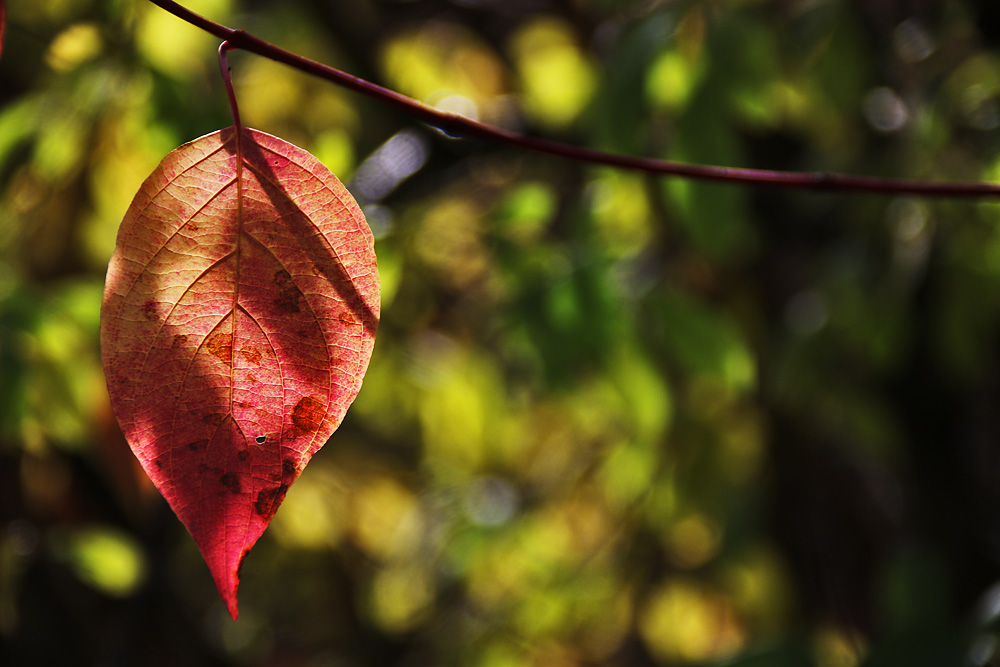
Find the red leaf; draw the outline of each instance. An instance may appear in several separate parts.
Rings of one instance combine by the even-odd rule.
[[[2,55],[3,47],[4,36],[6,24],[6,4],[5,0],[0,0],[0,55]]]
[[[122,223],[109,266],[102,309],[101,340],[104,367],[115,414],[138,460],[195,540],[234,619],[238,616],[236,598],[241,560],[265,529],[291,484],[340,423],[360,388],[371,354],[379,316],[379,286],[372,235],[356,202],[334,175],[308,153],[273,136],[245,128],[238,148],[233,127],[195,140],[171,152],[140,188]]]

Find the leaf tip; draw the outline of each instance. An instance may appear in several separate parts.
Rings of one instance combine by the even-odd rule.
[[[240,580],[240,571],[242,567],[244,559],[249,550],[245,550],[241,556],[238,564],[235,570],[223,573],[224,582],[218,586],[220,595],[228,611],[234,622],[237,621],[239,615],[238,604],[238,591]]]
[[[230,615],[235,622],[239,615],[238,604],[238,592],[243,564],[250,549],[246,547],[242,552],[236,565],[222,563],[208,562],[210,571],[215,582],[218,592]]]

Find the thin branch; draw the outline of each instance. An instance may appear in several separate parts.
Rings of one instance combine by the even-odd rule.
[[[239,48],[287,65],[396,107],[426,123],[452,135],[482,139],[589,163],[708,181],[833,192],[860,191],[875,193],[974,198],[1000,195],[1000,184],[981,182],[950,182],[892,179],[823,172],[795,172],[711,166],[629,156],[583,148],[544,139],[527,136],[433,108],[391,90],[280,48],[241,30],[235,30],[204,18],[172,0],[149,0],[154,4],[183,20],[229,43],[231,48]]]

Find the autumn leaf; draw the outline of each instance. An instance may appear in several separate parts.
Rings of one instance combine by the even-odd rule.
[[[101,317],[102,357],[114,411],[136,457],[195,540],[234,619],[241,561],[267,526],[293,481],[336,429],[359,390],[370,358],[379,317],[379,283],[371,233],[357,204],[337,178],[310,154],[280,139],[257,131],[227,129],[195,140],[171,152],[143,184],[123,220],[109,266]]]
[[[0,0],[0,56],[2,56],[3,48],[4,36],[6,25],[6,4],[5,0]]]

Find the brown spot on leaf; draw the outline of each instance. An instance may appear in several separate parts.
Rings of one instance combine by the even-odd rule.
[[[192,451],[199,451],[205,448],[209,444],[209,440],[205,439],[201,439],[190,443],[186,446]]]
[[[299,302],[302,296],[301,292],[294,283],[289,273],[284,270],[280,270],[274,273],[273,281],[277,286],[279,291],[278,295],[273,301],[278,308],[286,312],[291,313],[300,312]]]
[[[231,493],[238,494],[242,491],[240,479],[235,473],[227,473],[221,476],[220,481],[224,487],[230,490]]]
[[[344,311],[339,314],[338,318],[340,322],[345,324],[352,325],[359,323],[357,319],[350,311]]]
[[[254,506],[256,513],[266,521],[270,521],[284,497],[288,487],[286,484],[282,484],[277,487],[262,489],[258,494]]]
[[[282,472],[284,477],[293,477],[296,473],[296,465],[294,460],[290,458],[285,458],[282,463]]]
[[[220,413],[212,413],[203,417],[202,421],[206,424],[213,426],[219,426],[225,419],[225,415]]]
[[[157,459],[153,461],[153,462],[157,469],[158,470],[162,470],[163,465],[161,461],[162,460]]]
[[[292,419],[295,426],[306,432],[311,432],[317,430],[320,426],[325,416],[326,410],[324,405],[318,398],[311,396],[307,396],[300,399],[293,410]]]
[[[145,303],[143,307],[143,311],[144,317],[148,320],[153,321],[157,319],[156,304],[154,301],[150,300]]]
[[[244,409],[248,409],[254,407],[250,403],[242,401],[238,401],[234,403],[236,406]]]
[[[248,459],[249,455],[247,451],[246,450],[242,450],[238,452],[237,456],[240,461],[245,461]]]
[[[206,345],[208,351],[219,359],[228,366],[232,366],[232,338],[230,333],[216,332],[207,340]]]
[[[257,348],[249,346],[244,346],[240,351],[241,354],[247,362],[256,366],[260,365],[262,356],[260,351]]]
[[[173,339],[171,347],[175,349],[183,346],[186,341],[188,337],[186,334],[178,334],[173,337]]]
[[[257,377],[252,374],[247,374],[247,379],[248,383],[253,384],[259,383],[258,382]]]

